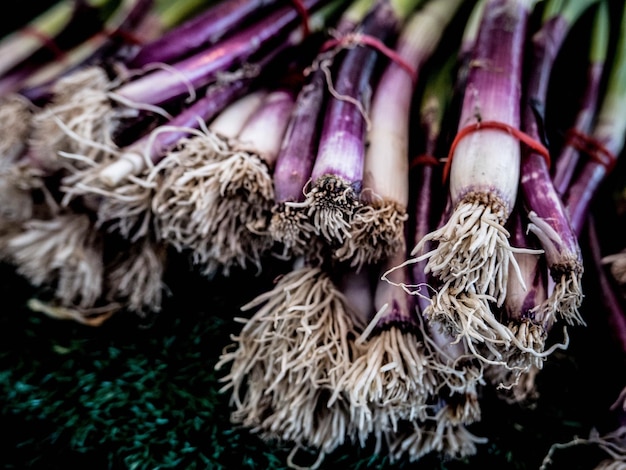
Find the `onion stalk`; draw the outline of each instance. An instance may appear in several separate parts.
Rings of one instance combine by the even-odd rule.
[[[560,195],[564,195],[579,165],[580,159],[580,147],[576,144],[578,136],[584,136],[590,132],[597,109],[604,77],[608,66],[607,60],[609,41],[610,24],[608,7],[605,2],[601,2],[597,7],[591,33],[591,43],[589,49],[589,56],[587,64],[587,71],[584,90],[580,98],[578,109],[574,121],[565,134],[565,140],[554,162],[553,181],[555,188]]]
[[[582,231],[589,209],[590,204],[601,183],[613,169],[619,156],[623,149],[626,138],[626,27],[626,9],[623,8],[622,17],[612,60],[609,67],[606,88],[592,126],[590,150],[591,158],[587,160],[581,170],[570,184],[563,199],[574,230],[578,234]]]
[[[521,186],[529,213],[530,223],[527,228],[537,237],[544,252],[554,284],[550,289],[549,300],[555,313],[569,324],[584,323],[578,310],[582,302],[581,279],[583,270],[581,253],[577,238],[561,200],[553,184],[545,155],[528,148],[522,159],[522,171]],[[536,141],[542,141],[541,126],[537,112],[543,113],[549,82],[550,73],[558,52],[568,32],[575,21],[595,0],[581,2],[577,1],[550,3],[544,13],[542,25],[533,36],[531,51],[532,55],[527,74],[523,113],[523,130]]]

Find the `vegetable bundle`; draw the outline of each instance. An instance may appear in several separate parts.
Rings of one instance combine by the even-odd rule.
[[[218,358],[224,393],[231,394],[232,420],[264,438],[294,448],[289,461],[295,466],[303,448],[314,452],[313,468],[342,444],[370,445],[393,462],[418,460],[433,452],[445,458],[471,457],[486,440],[471,430],[480,421],[483,390],[493,387],[504,400],[518,404],[534,398],[534,381],[551,354],[569,348],[568,327],[584,327],[585,224],[592,225],[591,202],[603,183],[618,169],[626,135],[626,5],[604,1],[512,0],[296,0],[290,2],[219,0],[154,26],[162,10],[149,1],[84,2],[111,13],[92,27],[93,38],[74,37],[66,44],[59,29],[50,40],[74,55],[64,64],[43,60],[51,48],[20,43],[18,31],[3,40],[20,46],[23,59],[0,70],[0,199],[0,257],[41,291],[29,303],[31,310],[96,326],[125,311],[146,317],[161,313],[170,259],[181,256],[209,282],[248,268],[262,274],[271,264],[284,266],[272,289],[242,304],[241,330]],[[553,97],[557,63],[564,63],[582,76],[578,105],[561,114]],[[569,58],[573,30],[586,22],[593,25],[584,44],[590,52],[583,64]],[[624,313],[610,308],[621,339]],[[129,31],[146,29],[128,43]],[[597,252],[588,263],[599,265]]]

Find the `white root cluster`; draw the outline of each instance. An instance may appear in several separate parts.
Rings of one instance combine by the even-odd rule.
[[[99,233],[93,229],[92,223],[86,215],[69,213],[47,220],[30,220],[24,223],[20,232],[9,239],[7,243],[7,249],[11,254],[10,261],[14,263],[18,272],[29,280],[34,286],[54,286],[55,296],[65,305],[71,305],[81,308],[88,308],[94,305],[102,294],[104,274],[102,259],[102,239]]]
[[[301,203],[291,202],[285,203],[289,206],[298,207],[304,207],[310,223],[302,229],[312,229],[315,236],[319,236],[332,246],[343,244],[350,235],[350,223],[353,213],[360,205],[358,192],[352,186],[342,179],[333,175],[326,175],[319,178],[315,184],[306,193],[306,200]]]
[[[32,121],[32,131],[29,144],[35,158],[41,166],[50,172],[63,170],[71,174],[85,170],[98,163],[107,160],[116,147],[112,137],[119,124],[122,114],[113,112],[108,93],[112,86],[105,72],[98,67],[88,67],[60,78],[54,84],[53,97],[47,105],[34,114]]]
[[[221,379],[225,384],[222,391],[232,390],[233,420],[245,424],[266,437],[294,442],[305,447],[311,446],[329,452],[342,443],[348,432],[348,416],[340,400],[330,407],[329,400],[353,354],[350,338],[358,328],[346,307],[344,297],[321,269],[305,266],[285,275],[278,280],[274,288],[244,306],[244,310],[259,308],[251,318],[246,320],[240,334],[233,338],[234,343],[224,351],[216,367],[218,370],[230,363],[229,372]]]
[[[394,254],[404,247],[404,237],[405,223],[408,219],[408,214],[400,205],[392,201],[386,201],[375,199],[372,203],[360,205],[355,211],[350,221],[350,235],[339,248],[334,251],[333,255],[339,262],[347,262],[350,266],[360,269],[369,264],[373,264],[386,259]]]
[[[246,267],[250,265],[260,268],[261,258],[273,245],[273,239],[266,233],[273,201],[273,184],[270,171],[265,162],[255,154],[230,149],[216,148],[214,139],[193,138],[186,141],[180,150],[168,156],[161,166],[163,175],[161,183],[152,200],[152,207],[159,236],[180,251],[190,252],[196,265],[207,275],[220,271],[226,273],[234,266]]]

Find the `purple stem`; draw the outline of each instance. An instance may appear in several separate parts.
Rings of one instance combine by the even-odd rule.
[[[550,239],[554,246],[543,246],[550,268],[567,265],[581,257],[577,237],[573,230],[561,199],[553,184],[546,159],[539,152],[527,148],[522,156],[521,169],[521,186],[529,210],[533,211],[559,235],[559,240]],[[546,22],[532,38],[531,55],[527,72],[526,93],[522,113],[522,130],[538,143],[542,141],[541,127],[536,111],[543,113],[548,89],[550,75],[557,55],[569,30],[569,24],[558,15]]]
[[[302,202],[304,198],[303,189],[310,178],[317,150],[317,141],[320,131],[319,122],[326,92],[324,72],[319,68],[312,72],[311,77],[298,94],[294,108],[276,163],[273,174],[275,195],[275,203],[282,203],[290,201]]]
[[[266,16],[241,31],[223,39],[213,46],[204,49],[187,58],[171,64],[175,71],[160,69],[134,79],[118,88],[114,93],[132,102],[155,105],[161,105],[188,93],[190,89],[197,90],[215,80],[220,72],[228,71],[253,57],[256,52],[261,53],[274,43],[274,47],[288,33],[300,25],[301,19],[298,11],[292,6],[287,6]],[[309,11],[324,0],[303,0],[304,7]]]
[[[582,134],[586,134],[590,132],[591,127],[598,103],[599,93],[605,67],[605,62],[590,62],[587,72],[587,77],[585,90],[581,97],[579,109],[571,129]],[[553,181],[556,190],[561,196],[565,194],[574,174],[579,162],[580,154],[579,150],[573,145],[566,141],[563,146],[555,161],[555,167]]]
[[[222,0],[210,6],[206,10],[150,42],[141,46],[127,64],[131,68],[139,68],[155,62],[166,63],[173,63],[197,51],[216,44],[219,40],[240,28],[242,24],[257,15],[261,17],[262,8],[277,3],[277,0]]]
[[[331,97],[325,111],[318,152],[312,172],[313,183],[326,175],[334,175],[339,177],[359,192],[362,185],[365,150],[366,122],[362,112],[368,109],[375,67],[381,53],[367,45],[358,45],[346,51],[335,77],[334,86],[337,94],[348,99]],[[357,32],[374,37],[383,42],[387,42],[396,36],[401,21],[387,2],[378,2],[371,12],[364,18]],[[362,104],[362,109],[357,106],[355,102]]]
[[[280,204],[286,202],[301,202],[305,199],[304,189],[311,176],[316,157],[323,110],[326,97],[326,77],[322,68],[317,68],[312,70],[308,80],[298,94],[291,118],[279,153],[274,168],[274,180],[275,202]],[[341,36],[350,32],[357,27],[350,19],[341,18],[335,28],[336,33]],[[323,52],[317,57],[322,59]]]
[[[563,199],[566,208],[568,212],[572,227],[576,234],[580,235],[586,220],[590,205],[599,187],[609,173],[607,166],[603,163],[590,159],[584,165],[578,176],[573,183],[571,183]],[[610,144],[605,148],[611,148]]]

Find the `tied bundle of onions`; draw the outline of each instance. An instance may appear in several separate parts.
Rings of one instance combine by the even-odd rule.
[[[282,256],[304,256],[317,258],[321,261],[326,256],[325,243],[313,235],[314,231],[307,216],[307,208],[301,204],[305,198],[306,187],[310,179],[318,148],[318,140],[328,93],[326,85],[326,73],[332,62],[333,57],[330,52],[322,50],[307,71],[308,75],[297,97],[274,168],[274,195],[275,201],[268,230],[271,236],[281,248]],[[342,13],[332,31],[334,35],[341,37],[354,31],[362,19],[372,6],[374,0],[359,0],[351,3]]]
[[[340,245],[350,236],[350,225],[353,213],[360,204],[359,198],[362,185],[369,113],[372,91],[377,79],[376,67],[380,62],[380,52],[367,43],[372,43],[384,49],[387,44],[394,42],[407,17],[420,2],[416,0],[377,0],[353,34],[353,43],[345,52],[341,49],[337,52],[343,56],[334,58],[337,65],[333,78],[333,87],[324,111],[324,115],[317,153],[305,199],[302,203],[290,203],[290,205],[304,207],[310,220],[309,228],[331,246]],[[338,47],[343,48],[345,39],[340,38]],[[364,38],[361,45],[359,38]]]
[[[569,324],[584,323],[578,311],[583,298],[580,284],[583,270],[581,253],[576,234],[571,225],[570,218],[553,184],[546,155],[528,147],[522,159],[522,175],[521,184],[530,222],[528,229],[535,235],[543,249],[553,283],[550,287],[547,302],[552,309],[552,314],[557,315]],[[523,113],[523,130],[533,139],[540,142],[541,137],[537,108],[540,113],[545,104],[550,74],[558,51],[574,21],[585,11],[591,2],[559,2],[549,3],[544,13],[544,24],[533,37],[531,52],[532,58],[529,65],[528,80],[525,86],[525,95]]]
[[[506,296],[506,288],[510,267],[517,268],[505,225],[514,207],[519,183],[521,152],[519,138],[504,130],[519,129],[522,80],[522,63],[528,18],[534,2],[490,0],[484,6],[465,86],[457,136],[452,144],[443,177],[449,176],[450,211],[439,228],[425,236],[417,243],[412,252],[417,261],[428,260],[425,268],[438,284],[431,304],[423,314],[441,323],[458,338],[465,338],[468,343],[495,345],[511,341],[511,333],[493,314],[491,304],[502,305]],[[431,243],[434,248],[425,250]]]
[[[65,79],[66,85],[57,84],[52,102],[35,116],[36,130],[31,143],[36,158],[50,166],[59,165],[58,152],[64,152],[69,171],[75,171],[71,163],[79,169],[106,161],[110,158],[111,150],[119,140],[123,140],[125,131],[136,138],[137,134],[144,134],[152,122],[170,119],[186,101],[194,101],[209,85],[238,78],[247,73],[245,62],[259,60],[277,48],[298,30],[302,36],[300,13],[292,6],[278,6],[262,18],[251,22],[240,30],[230,33],[214,44],[178,58],[171,64],[159,63],[156,55],[151,58],[158,61],[135,71],[113,72],[113,79],[109,78],[109,71],[100,66],[83,68]],[[305,0],[302,5],[309,11],[313,11],[325,3],[320,0]],[[220,17],[211,15],[205,18],[207,29],[212,22],[219,22]],[[142,170],[131,165],[136,161],[132,159],[126,174]],[[133,121],[131,130],[125,129],[125,123]],[[185,41],[184,30],[176,41]],[[221,23],[221,27],[230,28]]]
[[[534,379],[548,356],[557,349],[566,349],[570,341],[565,327],[562,343],[556,342],[547,347],[550,332],[556,323],[562,306],[556,299],[562,295],[551,278],[560,271],[550,262],[555,258],[532,253],[515,253],[524,282],[520,283],[515,277],[509,279],[507,298],[504,305],[503,317],[516,338],[509,347],[502,350],[503,358],[509,368],[489,367],[488,372],[490,380],[504,390],[508,401],[522,401],[536,397]],[[548,2],[541,25],[532,37],[536,63],[552,63],[566,34],[588,5],[583,2],[566,3]],[[592,40],[592,53],[595,59],[591,61],[587,94],[583,100],[583,106],[576,117],[577,125],[583,129],[593,114],[600,72],[605,59],[599,59],[606,55],[608,36],[608,11],[605,4],[599,4],[595,13]],[[543,244],[534,236],[536,232],[524,230],[529,221],[523,207],[519,207],[511,228],[516,247],[542,248]],[[569,165],[576,165],[576,158],[565,165],[563,159],[575,156],[570,152],[562,151],[558,158],[561,164],[556,170],[554,187],[566,184],[571,178]],[[534,84],[535,95],[530,94],[530,105],[544,113],[539,84]],[[539,131],[539,122],[535,122],[534,133]],[[548,74],[549,68],[544,68],[542,73]],[[563,272],[568,271],[567,267],[563,265]],[[565,255],[567,250],[558,250]],[[542,82],[549,80],[547,75]]]
[[[416,312],[425,320],[423,340],[430,355],[430,366],[436,378],[435,390],[428,399],[429,406],[425,426],[430,428],[434,424],[439,436],[457,429],[463,434],[464,426],[480,420],[481,410],[478,399],[478,388],[484,383],[482,375],[485,366],[474,359],[467,345],[434,321],[429,321],[424,314],[430,307],[430,290],[434,282],[425,269],[426,260],[416,261],[411,258],[410,285],[399,284],[405,291],[413,296]],[[430,74],[426,77],[419,110],[419,128],[422,138],[419,148],[424,150],[411,161],[410,176],[411,184],[409,222],[409,235],[416,244],[432,230],[445,207],[445,188],[441,182],[441,165],[436,157],[445,143],[442,133],[447,119],[454,118],[453,100],[452,71],[458,64],[457,56],[452,55],[442,62],[431,63]],[[419,439],[413,442],[411,453],[418,453],[418,443],[423,441]],[[466,41],[469,36],[466,29],[462,39]],[[448,422],[444,427],[438,422],[442,419]],[[476,8],[470,14],[475,16]]]

